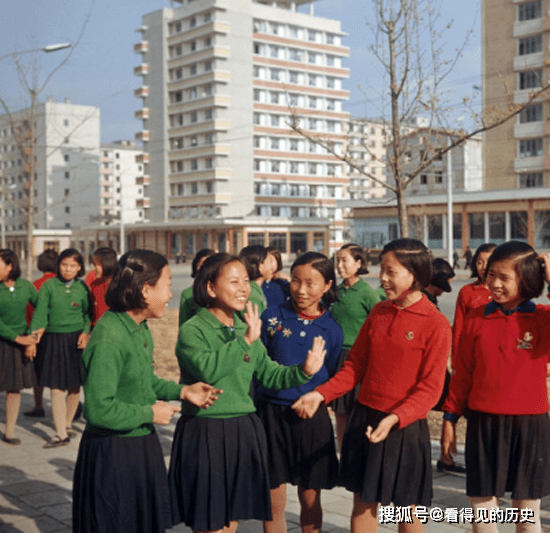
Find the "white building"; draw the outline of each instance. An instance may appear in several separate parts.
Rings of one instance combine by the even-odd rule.
[[[342,101],[350,96],[341,86],[350,73],[341,63],[350,52],[341,42],[343,35],[339,21],[316,17],[313,12],[313,0],[179,0],[180,7],[163,9],[144,16],[140,42],[135,45],[135,51],[141,54],[142,62],[133,70],[144,82],[134,93],[144,101],[136,116],[143,119],[143,131],[136,137],[144,143],[145,174],[152,180],[145,192],[150,201],[143,214],[157,230],[170,231],[168,250],[179,249],[191,254],[201,247],[235,250],[251,242],[276,245],[284,254],[315,248],[326,251],[341,244],[345,225],[337,200],[346,194],[347,182],[340,162],[290,129],[289,124],[294,117],[307,132],[339,145],[345,141],[343,126],[349,115],[342,111]]]

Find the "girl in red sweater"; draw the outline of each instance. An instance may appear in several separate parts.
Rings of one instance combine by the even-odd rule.
[[[499,498],[511,491],[512,506],[533,513],[533,524],[517,522],[517,531],[540,531],[540,499],[550,493],[549,479],[550,471],[550,426],[548,415],[547,364],[550,352],[550,307],[535,305],[531,300],[542,293],[545,279],[550,281],[550,255],[539,256],[527,243],[512,240],[497,247],[489,259],[485,279],[494,301],[470,312],[467,317],[458,344],[458,352],[454,358],[455,372],[451,380],[449,395],[444,405],[444,422],[442,444],[443,452],[449,460],[456,451],[456,421],[468,406],[466,448],[467,492],[474,510],[497,508]],[[474,526],[474,532],[497,531],[496,523],[480,523]]]
[[[92,299],[92,314],[91,327],[93,328],[97,322],[101,317],[108,310],[108,306],[105,302],[105,296],[113,276],[117,263],[117,257],[115,251],[108,247],[100,247],[94,253],[92,257],[92,263],[94,268],[95,278],[90,285],[90,291]]]
[[[374,532],[378,527],[378,504],[387,505],[393,502],[398,506],[430,505],[432,496],[430,440],[426,416],[440,396],[443,386],[446,363],[451,344],[451,330],[447,319],[429,302],[420,289],[428,285],[432,276],[432,259],[428,250],[421,242],[411,239],[398,239],[387,244],[382,251],[380,277],[387,299],[375,305],[365,321],[342,369],[330,380],[299,399],[293,406],[299,415],[305,418],[312,416],[320,405],[341,396],[361,382],[361,388],[345,432],[341,456],[340,484],[354,493],[354,505],[351,520],[351,533]],[[415,519],[413,523],[401,523],[398,530],[403,533],[424,531],[422,524]]]

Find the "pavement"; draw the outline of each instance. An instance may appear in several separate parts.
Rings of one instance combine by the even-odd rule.
[[[46,418],[38,419],[25,417],[22,413],[33,406],[32,391],[22,391],[22,404],[16,432],[22,443],[18,446],[12,446],[0,441],[0,533],[71,532],[71,497],[73,473],[80,437],[86,423],[81,419],[73,424],[78,434],[69,445],[54,449],[43,449],[43,445],[54,433],[48,390],[46,390],[44,399]],[[436,472],[434,460],[434,495],[425,529],[429,533],[447,533],[471,530],[471,525],[460,520],[456,524],[452,522],[452,509],[460,510],[469,506],[465,493],[465,478]],[[322,503],[324,514],[322,533],[344,533],[348,531],[352,505],[352,494],[341,488],[322,492]],[[289,485],[286,512],[289,533],[299,533],[299,504],[295,488]],[[172,436],[175,428],[175,419],[171,425],[157,428],[166,461],[169,460]],[[238,533],[262,533],[262,524],[257,521],[244,521],[239,524]],[[543,499],[542,521],[544,530],[550,533],[550,497]],[[379,524],[379,532],[398,531],[395,523]],[[0,431],[3,435],[5,415],[4,402],[0,404]],[[501,524],[498,530],[507,533],[515,530],[514,524]],[[180,525],[170,530],[171,532],[190,533],[190,528]],[[440,452],[438,442],[432,442],[432,455],[436,460]],[[505,498],[501,502],[501,508],[510,506],[511,502]],[[462,452],[457,459],[464,463]]]

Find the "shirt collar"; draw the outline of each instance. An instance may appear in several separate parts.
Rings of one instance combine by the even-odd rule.
[[[141,324],[137,324],[133,318],[126,312],[118,312],[115,313],[128,330],[129,332],[134,333],[139,330],[140,326],[145,325],[145,327],[148,327],[146,319]],[[111,312],[110,310],[106,312]]]
[[[197,313],[207,324],[211,328],[221,329],[225,328],[227,329],[231,329],[230,327],[225,325],[218,320],[207,308],[201,307]],[[238,314],[234,312],[234,329],[238,330],[242,327],[247,325],[239,318]]]
[[[354,284],[350,287],[346,287],[343,281],[338,288],[340,288],[346,291],[350,291],[354,290],[355,291],[359,290],[364,283],[366,283],[362,278],[358,278],[360,279]]]
[[[295,310],[291,299],[287,300],[287,301],[280,305],[282,319],[294,319],[298,320],[299,316]],[[321,328],[326,329],[328,321],[330,321],[331,316],[329,312],[325,306],[325,310],[322,315],[316,318],[312,321]]]
[[[484,316],[487,316],[496,312],[500,310],[503,314],[508,316],[516,312],[525,313],[534,313],[536,309],[536,304],[530,300],[526,300],[515,308],[511,310],[504,309],[501,305],[493,301],[487,304],[484,309]]]
[[[393,300],[386,300],[391,307],[396,310],[399,311],[411,312],[420,315],[428,316],[433,314],[435,312],[439,312],[434,306],[427,298],[425,294],[422,293],[422,298],[418,301],[413,304],[408,306],[404,308],[401,308],[395,304]]]

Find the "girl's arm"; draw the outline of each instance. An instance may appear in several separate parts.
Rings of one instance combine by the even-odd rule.
[[[48,324],[48,311],[51,294],[50,285],[52,284],[46,282],[38,293],[34,313],[28,331],[32,333],[38,330],[44,330]]]
[[[452,336],[453,340],[452,345],[452,351],[451,356],[453,369],[454,367],[454,359],[455,355],[458,351],[458,344],[459,340],[464,324],[465,317],[467,312],[466,305],[465,290],[467,286],[464,286],[459,292],[456,303],[455,311],[454,320],[452,328]]]

